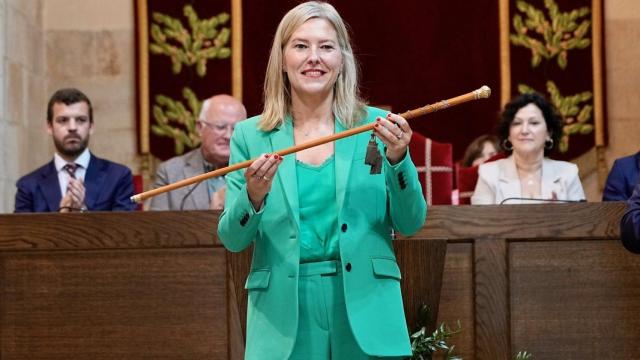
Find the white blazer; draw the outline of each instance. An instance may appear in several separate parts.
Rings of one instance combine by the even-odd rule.
[[[504,200],[504,204],[536,203],[532,200],[518,200],[510,198],[522,198],[521,185],[514,158],[510,157],[480,165],[478,171],[479,175],[475,190],[471,200],[471,204],[501,204]],[[586,199],[578,174],[578,167],[572,163],[544,158],[542,166],[541,199],[552,199],[555,192],[557,200],[567,200],[578,201]]]

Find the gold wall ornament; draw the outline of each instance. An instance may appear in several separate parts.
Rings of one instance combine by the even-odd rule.
[[[549,97],[551,102],[557,110],[563,121],[563,133],[558,148],[561,153],[567,152],[569,148],[569,142],[570,136],[578,134],[585,135],[592,133],[594,130],[594,126],[591,122],[593,109],[591,102],[593,96],[592,92],[587,91],[568,96],[562,96],[557,86],[554,82],[549,80],[546,84]],[[533,88],[523,84],[519,84],[518,89],[521,94],[535,92]],[[587,104],[581,104],[587,102]]]
[[[227,45],[230,38],[230,29],[226,27],[220,27],[229,21],[230,15],[224,12],[207,19],[200,19],[191,5],[185,5],[182,12],[188,21],[190,31],[185,28],[180,20],[155,11],[152,16],[154,22],[150,29],[150,35],[153,42],[149,44],[149,51],[154,54],[168,56],[171,60],[173,73],[177,74],[181,72],[183,65],[196,67],[196,73],[201,77],[205,76],[207,69],[207,62],[211,59],[225,59],[230,57],[231,49]]]
[[[164,95],[156,95],[152,112],[156,123],[151,127],[151,131],[157,136],[168,137],[174,139],[175,151],[177,155],[184,153],[185,147],[191,149],[197,147],[200,143],[200,139],[196,130],[196,124],[203,102],[199,100],[194,92],[190,88],[186,87],[182,90],[183,97],[186,101],[186,107],[182,101],[176,100]]]
[[[590,46],[591,40],[586,36],[591,26],[591,21],[587,18],[578,23],[580,19],[590,14],[590,7],[583,7],[567,12],[560,12],[558,6],[554,0],[545,0],[544,4],[548,11],[548,19],[545,13],[524,1],[520,0],[515,3],[518,10],[528,16],[524,21],[520,14],[514,15],[513,20],[514,33],[510,34],[510,40],[513,45],[529,48],[532,54],[531,67],[537,67],[543,58],[550,59],[557,57],[557,62],[561,69],[565,69],[568,62],[568,51],[574,49],[583,49]]]

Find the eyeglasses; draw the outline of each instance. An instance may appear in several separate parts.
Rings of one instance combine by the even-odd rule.
[[[231,132],[234,130],[235,124],[215,123],[210,123],[203,120],[198,120],[199,124],[200,123],[207,128],[208,128],[219,133],[224,133],[222,132],[231,131]]]

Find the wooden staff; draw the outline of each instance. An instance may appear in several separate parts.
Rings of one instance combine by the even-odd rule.
[[[134,195],[130,198],[134,203],[139,203],[153,196],[206,180],[210,178],[221,176],[233,171],[249,167],[256,159],[251,159],[246,161],[205,173],[170,184]],[[459,96],[433,104],[399,114],[399,115],[408,120],[420,116],[431,113],[470,101],[489,97],[491,93],[490,88],[485,85],[478,89],[463,95]],[[374,123],[370,123],[335,134],[320,138],[275,152],[277,155],[284,156],[313,147],[337,140],[374,129]]]

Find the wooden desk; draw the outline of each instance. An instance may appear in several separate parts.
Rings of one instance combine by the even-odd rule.
[[[230,254],[216,242],[217,212],[162,212],[0,215],[0,359],[238,359],[241,355],[244,292],[243,287],[249,253]],[[621,203],[479,206],[431,206],[426,226],[412,239],[397,239],[396,248],[403,272],[403,288],[410,327],[415,327],[410,315],[417,303],[441,300],[437,319],[452,325],[460,318],[463,332],[452,340],[465,359],[511,359],[515,352],[527,349],[538,359],[636,358],[640,333],[640,257],[626,252],[618,240],[618,223],[626,205]],[[445,254],[431,244],[447,244],[443,276],[439,278],[437,258]],[[442,279],[442,293],[438,292],[438,278]]]
[[[216,214],[204,212],[152,212],[144,213],[33,214],[0,215],[0,359],[189,359],[226,359],[228,342],[225,249],[215,243]]]
[[[453,325],[460,318],[463,329],[452,341],[465,359],[512,359],[515,353],[525,350],[533,353],[535,359],[629,359],[640,358],[637,344],[640,337],[640,258],[626,251],[619,240],[619,220],[625,209],[625,203],[581,203],[577,204],[431,207],[425,227],[414,239],[447,239],[448,243],[438,320]]]

